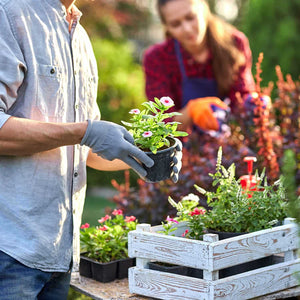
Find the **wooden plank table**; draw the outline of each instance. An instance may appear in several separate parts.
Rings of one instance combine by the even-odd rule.
[[[76,273],[72,274],[71,285],[72,288],[77,291],[96,300],[148,300],[155,299],[134,294],[130,294],[128,286],[128,279],[116,280],[112,282],[106,283],[102,283],[86,277],[80,276]],[[300,286],[288,289],[271,294],[255,298],[255,300],[274,300],[292,298],[300,300]]]
[[[130,293],[128,286],[128,278],[120,280],[118,279],[114,281],[106,283],[99,282],[92,279],[80,276],[76,273],[74,274],[72,273],[71,283],[71,287],[75,290],[79,292],[96,300],[123,300],[127,299],[134,300],[148,300],[153,298],[146,297]]]

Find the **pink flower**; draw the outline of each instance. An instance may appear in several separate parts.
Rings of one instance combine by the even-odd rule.
[[[112,214],[116,216],[117,215],[123,215],[123,211],[120,209],[116,210],[118,209],[114,209],[112,213]]]
[[[106,216],[101,218],[101,219],[98,220],[99,223],[102,223],[106,221],[107,220],[111,219],[111,216],[107,215]]]
[[[178,224],[179,222],[176,220],[172,218],[170,218],[169,215],[166,219],[166,221],[171,222]]]
[[[109,227],[105,225],[104,226],[100,226],[98,229],[102,231],[106,231]]]
[[[161,97],[160,100],[161,103],[166,106],[173,106],[174,104],[173,100],[169,97]]]
[[[84,224],[79,228],[84,229],[91,227],[90,226],[90,224],[86,223]]]
[[[143,133],[142,136],[145,137],[151,137],[152,136],[152,132],[151,131],[147,131]]]
[[[187,228],[184,233],[183,232],[182,237],[185,237],[186,235],[189,231]]]
[[[125,222],[130,223],[128,222],[132,222],[136,220],[136,217],[134,216],[126,216],[125,218]]]
[[[131,109],[129,113],[132,114],[139,114],[140,112],[140,110],[138,109],[132,109],[132,111]]]
[[[200,208],[200,210],[197,206],[193,211],[188,214],[192,216],[197,215],[204,215],[206,211],[205,209]]]

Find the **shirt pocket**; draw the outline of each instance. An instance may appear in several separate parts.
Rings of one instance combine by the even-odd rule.
[[[41,119],[48,122],[58,121],[62,121],[63,116],[65,115],[66,107],[63,95],[63,81],[62,70],[60,67],[52,65],[47,65],[39,64],[37,70],[38,71],[37,82],[36,106],[39,111],[41,115]]]

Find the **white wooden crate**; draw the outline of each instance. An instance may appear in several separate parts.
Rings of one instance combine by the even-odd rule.
[[[185,223],[177,225],[178,229],[174,232],[175,236],[168,236],[157,232],[163,230],[162,226],[156,226],[152,227],[148,224],[138,225],[137,230],[130,232],[128,244],[130,257],[136,257],[136,267],[129,269],[129,292],[161,299],[205,299],[209,300],[218,299],[249,299],[289,288],[299,284],[296,274],[300,275],[300,258],[298,258],[299,242],[297,226],[291,219],[287,218],[284,225],[239,236],[219,241],[216,234],[205,234],[203,242],[180,237],[187,227]],[[281,254],[285,257],[282,262],[224,278],[219,279],[219,270],[275,254]],[[148,268],[148,261],[157,261],[195,268],[203,270],[203,279],[152,270]]]

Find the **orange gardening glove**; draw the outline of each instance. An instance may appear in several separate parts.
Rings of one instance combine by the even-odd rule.
[[[187,108],[188,112],[193,121],[194,124],[198,126],[203,130],[212,130],[219,131],[219,125],[218,121],[214,115],[214,107],[225,110],[229,109],[227,105],[217,97],[206,97],[202,98],[199,98],[188,101]]]

